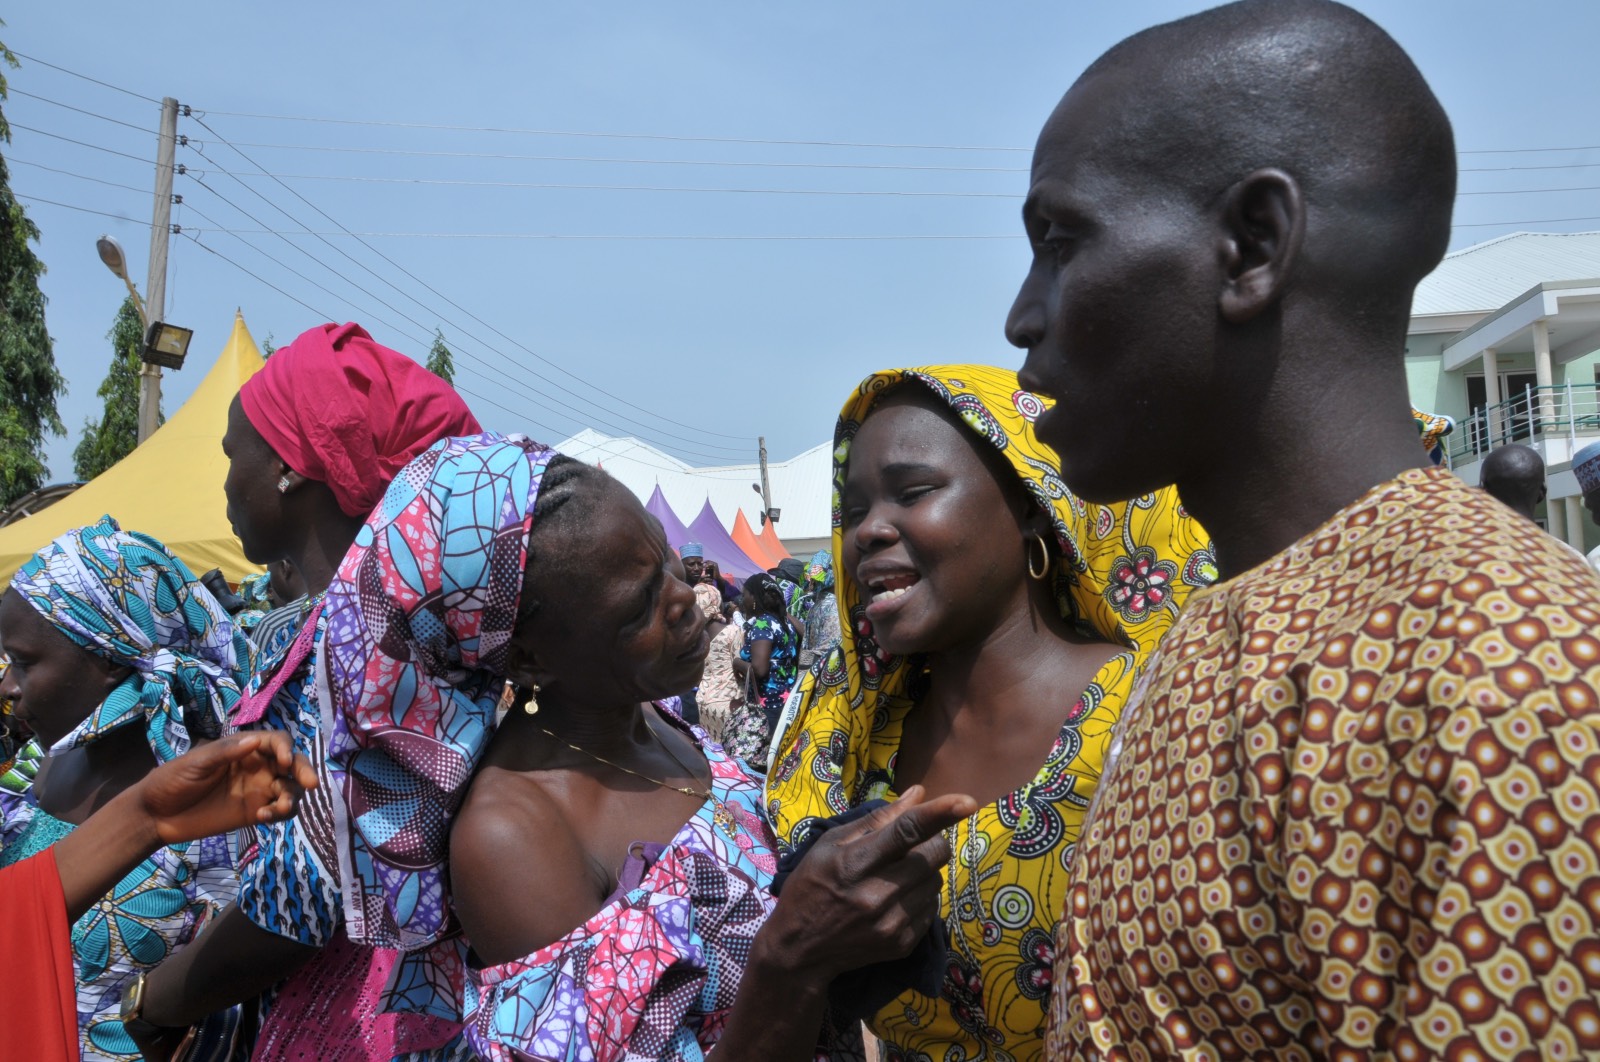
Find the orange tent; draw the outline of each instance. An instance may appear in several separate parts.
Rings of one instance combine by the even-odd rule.
[[[774,558],[773,562],[774,566],[781,560],[789,558],[791,555],[779,538],[772,522],[767,521],[758,538],[768,555]]]
[[[774,568],[782,557],[773,557],[763,540],[754,533],[743,512],[738,509],[730,536],[736,545],[753,560],[759,563],[763,569]]]

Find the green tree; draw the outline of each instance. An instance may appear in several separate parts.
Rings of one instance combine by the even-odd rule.
[[[445,343],[441,331],[436,330],[435,338],[429,352],[426,368],[433,373],[452,385],[455,370],[452,353]]]
[[[261,348],[263,360],[270,358],[278,348],[273,333],[269,331],[261,344]]]
[[[133,298],[124,298],[112,329],[106,334],[113,344],[111,366],[97,393],[104,401],[104,410],[98,425],[91,421],[85,425],[83,435],[74,452],[74,469],[78,479],[87,481],[105,471],[130,453],[138,445],[138,409],[140,386],[140,351],[143,339],[142,321]]]
[[[60,435],[66,433],[57,408],[57,396],[65,390],[65,381],[55,366],[51,340],[45,324],[45,299],[38,282],[45,269],[30,247],[41,235],[9,189],[9,174],[4,157],[0,155],[0,505],[7,504],[44,484],[47,469],[43,459],[45,432]],[[14,69],[19,65],[14,55],[0,42],[0,60]],[[10,144],[10,126],[0,113],[0,142]],[[6,98],[7,82],[0,72],[0,101]]]

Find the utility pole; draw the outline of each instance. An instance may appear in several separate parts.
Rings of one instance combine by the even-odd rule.
[[[761,516],[761,523],[763,527],[768,523],[772,509],[772,502],[768,472],[767,455],[764,437],[758,437],[760,474],[761,480],[761,492],[763,500],[763,508]]]
[[[174,97],[163,98],[156,167],[156,178],[148,274],[146,287],[147,325],[164,320],[164,301],[171,222],[178,102]],[[157,429],[161,400],[161,368],[157,365],[141,361],[138,418],[138,441],[142,443]]]

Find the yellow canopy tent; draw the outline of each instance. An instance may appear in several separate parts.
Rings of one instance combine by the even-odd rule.
[[[91,523],[109,512],[125,530],[144,532],[162,541],[198,575],[219,567],[231,583],[263,569],[247,561],[227,519],[223,486],[229,463],[220,449],[230,403],[244,381],[260,369],[264,360],[241,315],[237,313],[232,333],[217,360],[190,398],[147,440],[117,464],[61,501],[0,530],[0,587],[36,551],[67,530]]]

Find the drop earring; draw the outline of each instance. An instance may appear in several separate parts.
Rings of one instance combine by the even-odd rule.
[[[523,704],[523,709],[525,713],[531,716],[537,714],[539,710],[537,695],[541,688],[538,684],[534,684],[531,688],[527,701]]]

